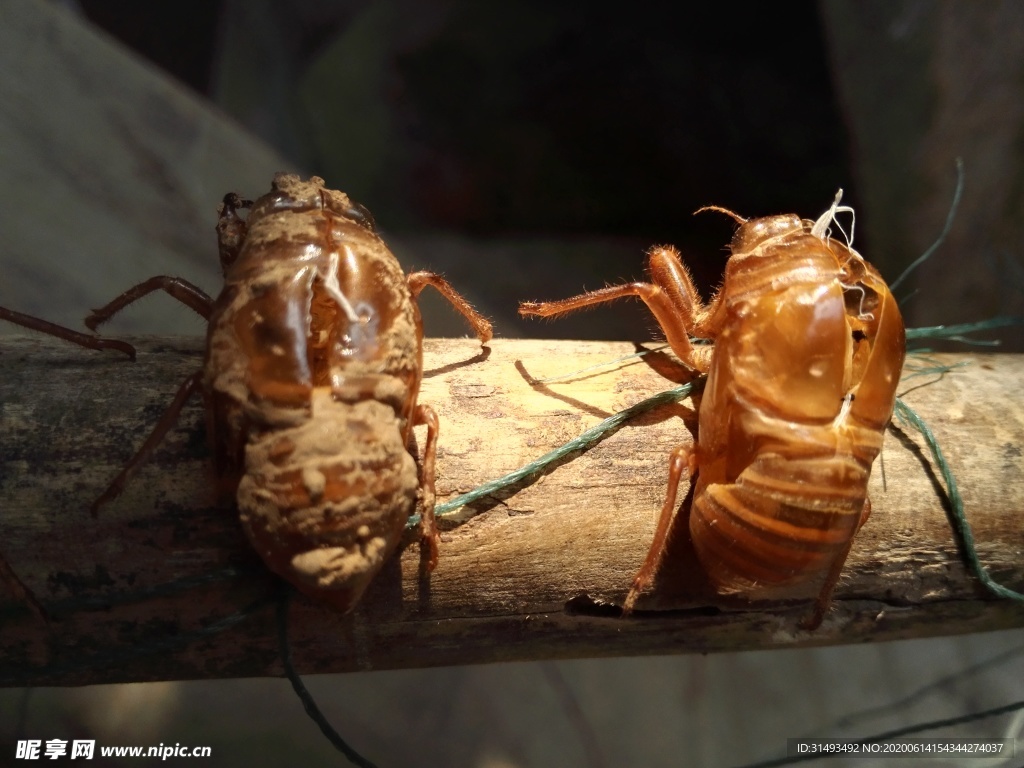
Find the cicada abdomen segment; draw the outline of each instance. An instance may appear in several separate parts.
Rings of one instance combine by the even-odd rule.
[[[416,502],[419,484],[416,465],[403,439],[400,420],[391,406],[371,400],[354,403],[338,402],[326,388],[313,390],[310,417],[293,426],[276,428],[262,433],[251,430],[245,452],[247,469],[238,486],[237,496],[243,528],[269,567],[307,594],[323,600],[344,611],[352,607],[395,548]]]

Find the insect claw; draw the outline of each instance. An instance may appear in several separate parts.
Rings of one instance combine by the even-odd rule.
[[[100,509],[116,499],[121,495],[122,491],[111,486],[92,503],[90,507],[90,515],[94,518],[98,518]]]
[[[433,535],[424,535],[421,539],[421,551],[425,569],[427,573],[432,573],[436,567],[439,560],[439,543],[440,537],[436,530]]]
[[[818,629],[823,622],[825,613],[816,609],[810,616],[807,616],[798,622],[798,626],[801,630],[810,632]]]
[[[624,601],[622,607],[622,616],[626,617],[630,615],[634,612],[635,607],[640,595],[647,585],[641,585],[637,579],[631,588]]]

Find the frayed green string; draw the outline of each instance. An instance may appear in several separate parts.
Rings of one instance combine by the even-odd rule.
[[[1024,595],[1001,585],[994,581],[980,562],[971,528],[967,520],[956,480],[933,433],[921,417],[903,401],[897,397],[894,413],[901,420],[921,433],[941,474],[952,507],[954,527],[961,540],[966,559],[977,577],[990,591],[1001,597],[1020,601],[1024,601]]]

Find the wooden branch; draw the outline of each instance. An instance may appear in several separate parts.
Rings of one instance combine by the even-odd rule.
[[[446,523],[439,566],[429,580],[419,577],[419,546],[408,546],[378,578],[355,613],[345,617],[300,598],[292,602],[289,627],[297,667],[307,673],[517,660],[794,647],[952,634],[1024,626],[1024,605],[994,598],[965,570],[923,442],[916,433],[890,432],[883,453],[887,485],[877,464],[872,482],[873,516],[856,541],[832,612],[813,634],[797,629],[816,587],[754,603],[711,596],[686,550],[685,526],[677,526],[669,561],[636,615],[622,620],[617,608],[648,548],[663,495],[670,448],[692,438],[693,405],[686,401],[652,411],[538,479],[472,505],[461,524]],[[233,510],[214,505],[200,403],[189,404],[177,428],[120,497],[93,520],[86,510],[154,425],[180,382],[202,363],[200,339],[141,339],[137,363],[41,337],[19,337],[0,343],[0,551],[53,617],[47,626],[7,594],[0,596],[3,685],[55,685],[281,674],[273,606],[279,585],[247,547]],[[473,340],[429,340],[421,402],[432,404],[441,418],[438,476],[439,503],[508,472],[574,437],[606,416],[681,382],[681,371],[660,353],[588,372],[563,382],[531,386],[527,378],[564,374],[633,352],[633,344],[496,340],[483,353]],[[983,561],[997,579],[1018,591],[1024,586],[1024,459],[1024,416],[1017,387],[1024,378],[1024,355],[942,356],[942,361],[968,363],[933,384],[924,376],[905,381],[906,399],[933,428],[957,476]]]

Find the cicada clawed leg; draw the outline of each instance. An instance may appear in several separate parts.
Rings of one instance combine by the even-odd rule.
[[[694,370],[705,372],[710,364],[710,348],[692,346],[689,336],[715,338],[715,311],[719,304],[717,296],[707,307],[703,304],[688,272],[674,247],[665,246],[652,249],[647,257],[651,283],[637,282],[603,288],[563,300],[550,302],[524,302],[520,304],[519,314],[550,317],[620,298],[635,296],[645,302],[659,323],[671,348],[680,359]]]
[[[197,286],[181,278],[166,276],[156,276],[130,288],[103,307],[95,310],[85,319],[85,325],[93,331],[124,308],[152,292],[162,290],[192,309],[205,319],[209,320],[213,307],[213,299]]]
[[[130,359],[134,360],[136,356],[135,348],[126,342],[110,339],[106,339],[91,335],[78,332],[44,320],[8,309],[0,307],[0,318],[29,329],[45,333],[89,349],[98,350],[110,349],[122,352],[128,355]]]
[[[667,542],[669,532],[676,508],[679,486],[685,471],[692,480],[697,470],[696,455],[693,445],[686,444],[677,447],[670,453],[668,482],[665,501],[660,514],[652,543],[647,556],[644,561],[623,604],[623,616],[632,612],[641,593],[650,587],[660,564]]]
[[[92,505],[90,509],[91,514],[96,517],[100,508],[120,495],[128,481],[135,473],[141,465],[145,463],[176,422],[185,403],[198,389],[202,372],[197,372],[185,380],[180,386],[172,402],[141,447],[103,493]]]
[[[853,543],[855,535],[868,519],[871,511],[870,499],[865,499],[857,529],[852,533],[842,549],[837,555],[830,567],[815,603],[814,611],[810,616],[800,622],[800,628],[809,631],[816,629],[820,626],[831,604],[833,592],[837,584]]]
[[[492,327],[490,322],[476,311],[444,278],[434,272],[418,271],[407,275],[407,285],[414,302],[427,284],[432,286],[448,300],[453,306],[468,322],[480,340],[481,344],[485,344],[492,338]]]
[[[418,405],[413,414],[413,425],[426,425],[427,431],[420,481],[422,510],[421,519],[421,543],[426,555],[426,568],[429,573],[434,569],[438,561],[440,536],[437,527],[434,508],[436,500],[435,485],[435,469],[439,423],[437,416],[430,406]]]

